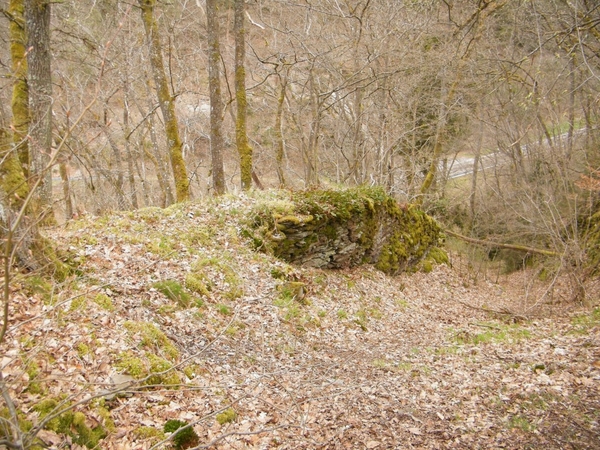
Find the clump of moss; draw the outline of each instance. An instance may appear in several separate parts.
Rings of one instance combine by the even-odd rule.
[[[448,255],[445,251],[438,247],[432,247],[427,253],[427,255],[421,264],[421,268],[423,272],[428,273],[433,270],[433,266],[439,264],[443,264],[450,265]]]
[[[145,353],[144,358],[135,356],[130,352],[125,352],[120,354],[115,363],[115,367],[120,370],[137,379],[147,378],[144,383],[147,385],[159,385],[178,386],[181,382],[181,378],[178,372],[174,370],[172,363],[158,356],[151,353]]]
[[[174,361],[179,357],[179,352],[171,342],[167,336],[153,324],[149,322],[139,322],[127,321],[124,325],[129,332],[131,336],[140,346],[152,351],[154,353],[165,355],[169,360]]]
[[[40,295],[42,299],[45,304],[50,304],[52,301],[53,288],[53,284],[47,279],[39,275],[33,275],[25,278],[23,284],[28,295],[32,296],[36,295]]]
[[[69,312],[78,311],[85,311],[87,308],[87,299],[83,296],[79,296],[81,297],[77,297],[71,301],[71,303],[69,307]]]
[[[157,384],[173,386],[177,386],[182,383],[178,372],[174,370],[172,364],[164,359],[152,354],[146,354],[150,366],[148,371],[153,375],[149,377],[147,384]]]
[[[217,311],[221,314],[225,316],[228,316],[232,314],[231,308],[227,305],[223,304],[217,304],[216,307]]]
[[[76,412],[73,416],[73,427],[76,432],[72,435],[74,442],[92,449],[98,448],[99,442],[107,436],[107,433],[103,426],[99,425],[91,429],[86,423],[85,415],[81,412]]]
[[[185,285],[187,289],[201,296],[205,297],[209,296],[210,292],[209,286],[206,282],[206,277],[201,274],[189,272],[186,276],[185,281]]]
[[[163,441],[166,437],[164,433],[160,430],[153,427],[147,426],[141,426],[133,431],[134,436],[139,440],[149,441],[149,444],[154,445],[161,441]]]
[[[576,333],[584,334],[588,332],[588,330],[597,326],[600,325],[600,307],[596,307],[591,312],[573,317],[571,320],[571,322],[574,328],[573,331]]]
[[[288,275],[287,271],[280,267],[276,266],[277,267],[273,267],[270,271],[272,278],[279,280],[287,280],[288,276]]]
[[[41,370],[37,362],[32,360],[27,363],[26,368],[26,372],[28,376],[29,380],[26,390],[28,392],[31,394],[43,394],[45,391],[45,386],[38,377],[39,377]]]
[[[160,236],[146,244],[147,250],[150,252],[162,257],[167,257],[171,255],[174,251],[174,243],[169,239],[165,236]]]
[[[237,273],[235,268],[236,262],[235,258],[229,252],[221,254],[220,258],[211,257],[205,258],[199,258],[192,266],[192,274],[206,285],[206,290],[210,291],[214,284],[211,280],[211,274],[214,273],[214,277],[223,281],[227,285],[221,290],[221,294],[225,299],[234,300],[244,295],[243,285],[243,281]],[[202,287],[200,284],[199,288],[202,292]],[[192,283],[195,281],[192,278]]]
[[[302,304],[306,304],[308,302],[306,300],[307,286],[305,283],[296,281],[288,281],[277,285],[276,289],[280,292],[280,297],[283,299],[287,299],[295,301]]]
[[[104,398],[95,401],[95,410],[102,419],[104,428],[109,432],[113,432],[116,431],[116,426],[110,414],[110,412],[105,406],[105,402]]]
[[[143,378],[147,372],[146,367],[144,363],[139,357],[133,356],[131,352],[124,352],[119,355],[115,364],[115,367],[121,371],[126,373],[131,376],[137,379]]]
[[[199,441],[199,437],[192,427],[186,422],[178,420],[168,420],[163,427],[165,433],[172,433],[172,441],[176,450],[191,448],[197,445]]]
[[[465,330],[460,330],[454,334],[454,341],[460,345],[470,344],[474,345],[485,344],[495,342],[504,342],[517,343],[530,337],[530,331],[517,325],[519,324],[508,325],[496,323],[487,323],[481,324],[485,329],[485,331],[478,333],[472,333]]]
[[[85,415],[81,412],[69,409],[47,421],[45,428],[59,434],[64,434],[70,436],[76,444],[83,445],[91,449],[99,448],[99,442],[107,436],[107,432],[102,425],[91,427],[87,425]],[[51,398],[43,401],[34,406],[34,410],[39,413],[41,420],[62,410],[68,408],[68,404],[63,404],[56,399]]]
[[[110,312],[114,311],[114,307],[112,301],[112,299],[107,295],[103,293],[98,293],[93,299],[94,302],[103,309]]]
[[[219,424],[222,425],[233,422],[235,421],[237,417],[237,413],[236,412],[233,408],[230,407],[228,408],[222,412],[216,415],[216,419]]]
[[[85,343],[83,342],[79,342],[76,348],[78,355],[81,358],[91,354],[91,350],[89,346]]]
[[[13,433],[12,432],[9,419],[12,417],[7,407],[3,407],[5,408],[0,409],[0,440],[7,438],[11,438]],[[24,432],[30,431],[33,426],[33,423],[25,418],[25,415],[22,411],[18,410],[17,413],[18,426],[21,431]]]
[[[179,282],[175,280],[165,280],[154,283],[152,286],[168,298],[178,303],[182,307],[186,308],[190,306],[191,302],[191,296]]]

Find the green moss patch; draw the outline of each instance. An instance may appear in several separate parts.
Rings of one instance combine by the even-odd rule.
[[[148,426],[142,426],[132,431],[137,440],[147,441],[150,445],[154,445],[162,441],[166,438],[165,434],[160,430],[156,428]]]
[[[71,437],[74,443],[85,446],[90,449],[96,449],[100,448],[100,441],[106,437],[108,433],[102,425],[91,426],[86,422],[86,417],[82,412],[69,409],[57,415],[69,406],[56,399],[51,398],[43,401],[34,406],[34,410],[39,413],[40,419],[44,419],[51,417],[46,424],[45,428],[59,434],[67,435]]]
[[[222,425],[233,422],[235,421],[237,417],[237,413],[232,407],[228,408],[222,412],[216,415],[216,419],[219,424]]]
[[[107,295],[102,293],[98,293],[93,299],[94,302],[103,309],[110,312],[114,311],[114,306],[112,302],[112,299]]]
[[[528,330],[516,324],[512,325],[508,325],[500,323],[483,323],[478,325],[482,331],[475,333],[465,330],[461,330],[454,333],[454,341],[458,344],[462,345],[466,344],[470,344],[474,345],[499,342],[517,343],[532,336]]]
[[[138,343],[139,346],[148,350],[152,353],[162,355],[167,359],[174,362],[179,356],[179,352],[164,333],[155,325],[149,322],[139,322],[127,321],[124,324],[134,342]]]
[[[594,308],[590,313],[578,315],[572,318],[571,322],[573,326],[573,331],[577,334],[587,334],[591,328],[595,327],[600,326],[600,308]]]
[[[179,306],[186,308],[190,306],[192,301],[191,296],[179,282],[175,280],[167,280],[154,283],[152,286],[168,298],[174,301],[179,304]]]
[[[151,353],[147,352],[142,356],[136,356],[130,351],[119,354],[114,366],[121,371],[137,379],[145,379],[144,385],[157,385],[178,386],[181,382],[181,375],[173,368],[173,364],[165,359]]]
[[[236,271],[237,262],[235,256],[228,252],[223,252],[219,258],[213,257],[202,257],[197,259],[192,266],[192,270],[186,277],[186,286],[198,293],[202,295],[207,295],[217,284],[221,284],[220,295],[227,300],[234,300],[240,298],[244,295],[243,282]]]
[[[165,423],[164,428],[164,433],[172,433],[172,440],[174,448],[178,450],[190,448],[196,446],[199,442],[199,437],[192,427],[186,422],[178,420],[170,420]]]

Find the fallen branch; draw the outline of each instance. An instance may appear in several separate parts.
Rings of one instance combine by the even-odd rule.
[[[555,257],[560,255],[559,253],[549,250],[540,249],[536,248],[519,245],[511,244],[506,244],[490,241],[473,238],[462,235],[448,230],[444,230],[444,233],[470,243],[477,245],[489,247],[493,247],[507,249],[529,253]]]

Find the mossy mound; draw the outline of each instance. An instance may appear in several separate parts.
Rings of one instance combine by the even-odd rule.
[[[338,269],[364,264],[373,264],[385,273],[394,274],[414,267],[434,249],[438,249],[443,240],[442,230],[435,220],[413,205],[400,205],[380,188],[359,187],[345,190],[314,190],[290,193],[288,202],[279,201],[257,205],[252,215],[249,233],[256,247],[292,263],[314,267]]]

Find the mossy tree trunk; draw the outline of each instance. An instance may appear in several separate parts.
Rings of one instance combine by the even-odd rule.
[[[224,141],[222,133],[223,109],[223,103],[221,95],[220,74],[221,56],[219,38],[218,0],[206,0],[207,29],[208,47],[208,63],[210,102],[210,137],[212,181],[212,187],[215,194],[220,195],[225,192],[225,182],[223,165]]]
[[[250,190],[252,183],[253,157],[253,150],[248,141],[247,130],[247,100],[245,80],[246,76],[245,69],[245,0],[235,0],[234,24],[235,46],[235,81],[237,110],[236,121],[236,142],[240,159],[240,173],[242,190]]]
[[[29,193],[29,187],[25,178],[22,167],[10,135],[7,131],[0,128],[0,186],[2,190],[4,199],[2,208],[16,211],[20,210],[24,205],[24,201],[27,197]]]
[[[9,5],[8,14],[9,19],[11,66],[13,74],[13,89],[11,101],[12,123],[11,122],[12,138],[7,131],[0,129],[0,173],[1,187],[5,195],[3,207],[13,210],[18,210],[23,207],[23,203],[30,191],[26,180],[29,164],[29,154],[27,142],[27,138],[29,123],[29,100],[27,78],[27,62],[25,48],[27,41],[24,12],[24,0],[11,0]]]
[[[176,116],[174,99],[170,92],[164,67],[158,26],[154,16],[154,11],[156,0],[139,0],[143,22],[149,47],[150,61],[158,99],[164,122],[170,161],[175,183],[176,199],[181,202],[189,199],[189,182],[183,157],[182,144],[179,133],[178,121]]]
[[[27,37],[25,29],[24,8],[24,0],[11,0],[9,6],[8,10],[10,22],[9,28],[10,32],[10,41],[11,65],[13,80],[13,89],[11,102],[12,118],[13,141],[23,168],[25,177],[28,175],[29,161],[29,151],[27,143],[27,138],[29,123],[29,109],[28,102],[29,100],[27,78],[27,62],[25,48],[27,41]]]
[[[27,40],[27,77],[29,100],[29,111],[30,119],[28,132],[30,156],[29,179],[30,187],[36,186],[33,198],[32,207],[43,222],[48,223],[54,222],[54,215],[52,209],[52,178],[51,167],[52,135],[52,90],[51,67],[50,32],[51,3],[47,0],[25,0],[24,6]]]
[[[22,167],[10,135],[4,130],[0,128],[0,259],[4,260],[3,278],[11,278],[11,269],[15,259],[20,266],[29,270],[37,270],[42,269],[56,273],[60,272],[61,276],[65,275],[68,268],[57,257],[50,243],[39,232],[39,218],[34,214],[30,214],[33,198],[30,194],[30,188],[23,173]]]
[[[4,260],[4,278],[10,277],[10,269],[15,256],[23,266],[36,270],[48,261],[43,252],[37,251],[44,247],[44,241],[38,230],[37,210],[32,209],[31,189],[39,187],[35,184],[30,187],[27,178],[30,158],[27,145],[29,122],[29,100],[27,74],[28,67],[25,52],[26,35],[25,20],[25,2],[21,0],[11,0],[9,7],[11,49],[11,56],[14,80],[11,107],[13,116],[12,133],[0,128],[0,210],[0,229],[1,255]]]

